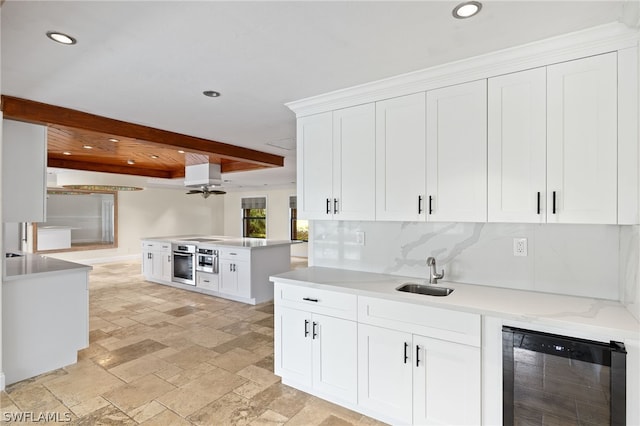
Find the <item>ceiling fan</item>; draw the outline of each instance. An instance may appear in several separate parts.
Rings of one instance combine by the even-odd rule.
[[[226,192],[221,190],[211,189],[208,186],[204,185],[197,189],[193,189],[186,193],[188,195],[197,194],[201,194],[204,199],[208,198],[211,194],[218,195],[226,194]]]

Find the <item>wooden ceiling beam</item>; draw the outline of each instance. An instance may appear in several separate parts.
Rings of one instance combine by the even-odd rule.
[[[204,152],[214,154],[227,159],[255,164],[264,167],[280,167],[284,165],[284,157],[255,150],[206,139],[181,134],[100,116],[62,107],[55,106],[25,99],[2,95],[1,100],[4,118],[46,125],[59,125],[145,141],[179,148]]]
[[[100,172],[133,175],[149,177],[162,178],[170,179],[174,177],[170,171],[160,170],[155,170],[147,168],[138,168],[130,166],[123,166],[82,161],[72,160],[53,158],[49,157],[47,161],[47,167],[79,170]]]

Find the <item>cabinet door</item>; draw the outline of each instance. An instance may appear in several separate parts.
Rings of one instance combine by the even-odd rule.
[[[313,350],[312,354],[313,362],[313,388],[336,397],[353,404],[357,403],[357,327],[356,322],[315,314],[312,318],[312,328]]]
[[[548,151],[547,170],[548,222],[563,223],[592,223],[615,224],[617,208],[617,57],[616,52],[549,66],[547,70],[547,96],[548,100],[547,117],[547,147]]]
[[[376,220],[388,220],[409,221],[424,220],[425,168],[425,93],[418,93],[376,103]]]
[[[238,276],[236,272],[237,268],[236,266],[236,261],[221,259],[220,262],[220,292],[225,294],[238,295]]]
[[[152,260],[151,258],[152,266],[152,274],[153,278],[164,280],[166,267],[165,265],[166,261],[166,256],[164,252],[159,250],[155,250],[151,252]]]
[[[308,312],[277,306],[275,312],[275,346],[274,350],[275,362],[275,373],[285,379],[310,387],[312,383],[312,373],[311,316]]]
[[[432,213],[428,215],[428,221],[471,222],[485,222],[487,217],[487,113],[486,80],[480,80],[427,92],[427,196],[431,198],[431,202],[427,199],[427,209]]]
[[[251,278],[250,263],[245,261],[234,261],[234,270],[236,274],[236,286],[237,295],[239,296],[248,298],[251,297]]]
[[[413,424],[428,425],[481,425],[481,381],[480,349],[476,347],[413,335],[413,342],[414,359]]]
[[[332,187],[333,160],[332,145],[333,141],[332,126],[332,112],[328,112],[298,119],[297,124],[297,159],[298,171],[297,175],[298,217],[302,219],[331,219]]]
[[[143,261],[142,262],[142,269],[145,279],[152,279],[153,277],[153,254],[150,250],[146,250],[142,252]]]
[[[3,120],[2,133],[2,172],[3,176],[2,185],[2,196],[3,222],[46,222],[46,178],[47,156],[47,135],[45,126],[9,120]]]
[[[339,110],[333,112],[333,197],[332,204],[333,218],[343,220],[375,220],[375,105],[371,103],[350,108]]]
[[[360,405],[390,419],[403,424],[410,424],[412,420],[412,363],[411,350],[412,338],[411,334],[363,324],[358,324],[358,397]]]
[[[546,68],[539,68],[488,79],[488,222],[545,223],[546,219],[545,201],[546,197]]]

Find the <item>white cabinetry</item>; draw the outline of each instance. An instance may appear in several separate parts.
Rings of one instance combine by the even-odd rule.
[[[481,422],[480,316],[473,314],[380,299],[358,296],[358,332],[359,404],[378,417],[390,422],[406,424],[475,425]]]
[[[302,118],[298,120],[298,164],[300,164],[298,200],[300,210],[299,217],[310,219],[371,220],[375,219],[375,104],[366,104],[349,108]]]
[[[617,220],[617,76],[616,53],[610,53],[489,79],[488,163],[489,167],[489,222],[570,223],[594,223],[615,224]]]
[[[562,223],[592,223],[615,224],[617,220],[617,53],[606,54],[553,65],[547,67],[547,205],[552,207],[547,222]]]
[[[426,207],[429,221],[469,222],[485,222],[487,218],[487,164],[486,160],[487,146],[486,140],[487,112],[486,79],[471,82],[430,91],[426,94],[427,134],[426,179],[427,194]]]
[[[511,222],[542,223],[546,220],[546,69],[543,67],[488,79],[488,222]]]
[[[143,274],[147,280],[158,280],[167,282],[171,281],[172,274],[171,251],[171,244],[166,242],[157,242],[143,241],[142,245],[143,267]]]
[[[47,156],[47,135],[45,126],[9,120],[3,120],[2,133],[2,171],[3,175],[2,186],[2,197],[3,221],[8,223],[27,222],[46,222],[46,178]]]
[[[275,373],[282,377],[284,383],[289,383],[335,402],[351,404],[357,403],[357,325],[355,321],[356,311],[356,296],[276,283],[275,290]]]
[[[251,292],[250,250],[245,249],[226,249],[219,249],[220,263],[220,273],[219,292],[225,294],[245,298],[250,298]]]
[[[425,92],[376,102],[376,220],[416,221],[424,219],[425,169],[425,135],[426,129]]]

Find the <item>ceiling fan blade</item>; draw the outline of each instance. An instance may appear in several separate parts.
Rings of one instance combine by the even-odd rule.
[[[212,190],[208,192],[212,194],[219,195],[226,194],[226,192],[221,190]]]
[[[200,190],[191,190],[187,193],[185,194],[189,195],[196,194],[200,194],[204,192]]]

